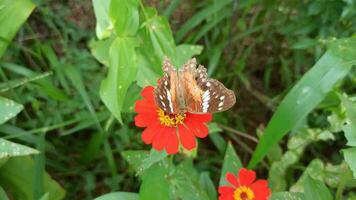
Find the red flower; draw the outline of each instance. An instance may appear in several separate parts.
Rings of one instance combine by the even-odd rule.
[[[155,104],[153,90],[155,89],[151,86],[147,86],[142,90],[141,95],[143,96],[143,100],[138,100],[135,105],[135,110],[138,114],[135,118],[135,125],[139,127],[146,127],[142,134],[142,140],[147,144],[152,144],[153,148],[159,151],[165,149],[168,154],[174,154],[178,152],[179,144],[181,144],[185,149],[190,150],[196,147],[196,141],[195,137],[204,138],[208,135],[208,129],[205,123],[211,121],[213,115],[209,114],[194,114],[190,113],[180,114],[166,114]]]
[[[232,185],[228,186],[223,186],[219,187],[219,200],[267,200],[271,193],[268,187],[268,182],[265,180],[259,180],[255,181],[256,175],[254,171],[243,168],[239,169],[238,178],[233,174],[228,172],[226,175],[226,180]]]

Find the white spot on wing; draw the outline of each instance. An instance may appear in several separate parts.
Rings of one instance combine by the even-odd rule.
[[[220,107],[222,107],[224,103],[222,102],[221,102],[217,105]]]
[[[173,105],[170,92],[169,91],[168,89],[167,92],[167,97],[169,102],[169,106],[171,110],[172,113],[173,111]]]
[[[163,96],[161,95],[159,95],[160,99],[163,100]]]
[[[208,81],[206,84],[207,87],[210,87],[211,85],[210,81],[209,83]]]
[[[225,96],[221,96],[220,99],[220,100],[224,100]]]

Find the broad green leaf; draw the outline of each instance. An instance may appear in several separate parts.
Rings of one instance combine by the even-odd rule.
[[[305,181],[304,184],[304,192],[305,200],[333,200],[333,198],[330,192],[323,182],[322,181],[313,179],[309,176],[308,176]]]
[[[126,151],[122,152],[122,155],[127,162],[134,168],[138,175],[139,175],[154,164],[162,160],[168,156],[168,154],[164,151],[157,151],[153,149],[152,148],[149,154],[147,151]]]
[[[109,63],[110,63],[108,74],[106,79],[102,81],[100,89],[100,96],[104,103],[117,119],[122,123],[121,114],[123,104],[125,100],[127,91],[132,82],[135,80],[137,71],[137,61],[135,49],[138,44],[137,40],[134,38],[126,37],[122,38],[118,37],[112,44],[109,51],[110,57]]]
[[[344,125],[343,129],[345,136],[347,140],[347,145],[356,147],[356,103],[354,103],[347,98],[347,97],[340,95],[340,98],[344,107],[345,107],[346,113],[346,115],[349,120],[348,124]]]
[[[346,161],[353,172],[353,177],[356,178],[356,147],[352,147],[354,148],[343,149],[342,151],[344,156],[345,161]]]
[[[158,163],[155,164],[149,168],[142,178],[142,183],[140,187],[139,194],[139,200],[150,200],[159,199],[166,200],[170,199],[169,192],[169,186],[167,178],[166,178],[168,174],[168,169],[164,166]]]
[[[215,188],[215,186],[213,182],[210,177],[208,172],[202,172],[200,175],[200,183],[204,191],[206,191],[207,194],[210,199],[211,200],[216,200],[217,198],[217,192]]]
[[[109,50],[111,45],[113,41],[110,37],[109,39],[103,40],[91,40],[89,44],[90,49],[93,56],[101,63],[107,66],[109,66]]]
[[[306,182],[307,177],[310,177],[317,180],[323,181],[324,179],[324,171],[325,167],[323,162],[322,161],[318,159],[315,159],[311,161],[307,167],[303,172],[303,173],[297,181],[291,188],[290,186],[290,191],[295,192],[304,192],[305,180]]]
[[[15,35],[18,30],[26,20],[29,16],[35,7],[35,4],[30,0],[15,0],[17,1],[9,0],[0,0],[0,25],[1,29],[0,34],[0,59],[8,45],[11,41]]]
[[[225,153],[224,160],[222,168],[220,177],[219,186],[228,185],[229,185],[229,183],[226,179],[226,173],[229,172],[235,174],[237,174],[239,170],[239,169],[243,167],[241,162],[234,149],[234,148],[230,142],[229,142]]]
[[[14,117],[23,109],[23,107],[22,105],[15,102],[9,99],[5,98],[4,98],[0,96],[0,124],[1,124]]]
[[[9,157],[21,156],[35,154],[40,153],[36,150],[31,148],[20,144],[14,143],[4,139],[0,138],[0,159],[3,159]]]
[[[106,194],[96,198],[93,200],[138,200],[139,198],[138,194],[134,193],[126,192],[114,192],[112,193]]]
[[[9,200],[6,193],[0,185],[0,199],[3,200]]]
[[[35,176],[34,175],[35,166],[33,159],[28,156],[23,157],[15,157],[10,159],[1,167],[0,174],[0,185],[2,185],[7,192],[17,200],[38,200],[34,198],[34,190],[33,185]],[[43,179],[44,192],[49,194],[49,200],[60,200],[64,198],[65,192],[58,183],[51,178],[46,172]]]
[[[110,7],[110,14],[109,14],[112,22],[113,22],[116,33],[119,36],[134,36],[136,33],[139,27],[139,9],[138,11],[139,0],[111,0]]]
[[[39,200],[49,200],[49,193],[45,193]]]
[[[249,168],[254,168],[257,164],[269,151],[271,147],[305,118],[323,99],[330,90],[334,87],[335,83],[345,77],[356,62],[356,38],[349,39],[346,39],[334,41],[330,46],[328,50],[319,60],[301,79],[291,90],[282,101],[267,126],[265,131],[258,144],[249,164]]]
[[[177,59],[175,42],[168,22],[165,18],[154,15],[148,19],[144,24],[145,29],[141,33],[144,41],[150,41],[150,43],[144,45],[148,47],[144,47],[144,55],[148,58],[153,60],[158,66],[155,67],[160,71],[163,60],[165,56],[168,57],[175,66],[178,67],[178,63]]]
[[[195,55],[198,55],[202,53],[203,47],[199,45],[192,45],[182,44],[178,46],[177,47],[177,52],[179,52],[177,55],[177,66],[181,66],[184,64],[191,58]]]
[[[97,36],[100,40],[106,38],[110,36],[113,28],[113,25],[109,17],[109,9],[111,0],[92,0],[94,11],[96,19],[96,34]]]
[[[275,192],[277,193],[272,193],[271,198],[270,196],[269,200],[304,200],[304,195],[301,193],[285,192]]]
[[[201,177],[194,167],[192,159],[187,159],[175,167],[173,175],[168,177],[169,182],[171,195],[170,199],[193,200],[205,200],[216,199],[216,195],[215,186],[211,187],[211,183],[201,183]],[[213,189],[208,193],[206,189]],[[212,193],[212,196],[208,196]]]

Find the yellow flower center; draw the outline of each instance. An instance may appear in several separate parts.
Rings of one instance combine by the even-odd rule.
[[[239,187],[235,190],[233,195],[234,199],[235,200],[253,200],[255,197],[254,192],[249,187],[245,186],[241,186]]]
[[[163,125],[169,127],[175,127],[180,124],[183,124],[184,120],[186,116],[185,114],[165,114],[163,110],[159,109],[157,111],[158,115],[158,119],[160,120],[161,125]]]

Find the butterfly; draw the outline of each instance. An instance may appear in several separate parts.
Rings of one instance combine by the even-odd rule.
[[[220,112],[227,110],[235,104],[236,100],[234,92],[228,89],[221,83],[217,80],[208,77],[206,68],[200,64],[197,68],[197,62],[195,58],[188,60],[181,69],[176,70],[168,58],[165,58],[162,65],[163,75],[158,81],[158,85],[154,88],[154,97],[156,105],[166,113],[169,114],[179,114],[187,112],[198,114]]]

